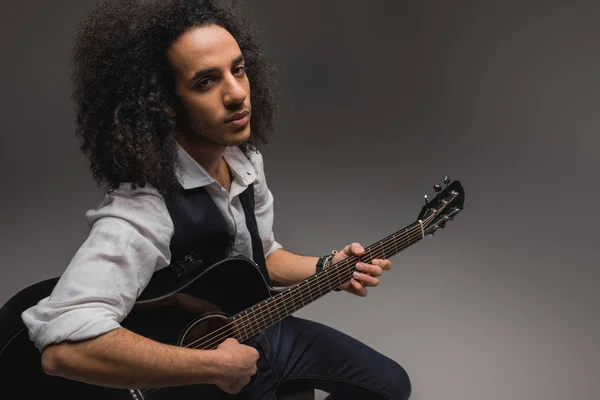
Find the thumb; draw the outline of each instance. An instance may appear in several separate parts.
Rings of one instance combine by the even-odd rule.
[[[352,255],[361,256],[363,255],[365,250],[364,249],[358,242],[357,242],[352,243],[352,244],[345,246],[342,252],[348,257]]]
[[[350,244],[346,246],[339,252],[337,253],[339,254],[340,254],[340,252],[344,259],[352,255],[352,245]]]
[[[336,253],[332,260],[332,264],[338,262],[347,258],[353,255],[360,255],[365,251],[360,244],[355,242],[346,246],[340,251]]]

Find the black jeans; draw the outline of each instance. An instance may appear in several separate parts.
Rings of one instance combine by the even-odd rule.
[[[270,327],[256,337],[252,344],[259,350],[258,374],[254,383],[235,398],[248,399],[277,399],[277,388],[281,383],[310,387],[321,390],[344,399],[385,399],[404,400],[409,399],[411,392],[411,382],[406,372],[399,364],[355,339],[326,325],[291,316]]]

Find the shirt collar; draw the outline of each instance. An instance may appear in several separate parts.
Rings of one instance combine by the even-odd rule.
[[[204,168],[197,162],[178,144],[178,156],[181,161],[182,167],[178,176],[180,184],[187,190],[216,183],[216,180],[208,174]],[[254,182],[256,178],[256,171],[253,165],[243,152],[236,146],[231,146],[226,148],[223,156],[230,168],[234,176],[234,180],[238,180],[243,186],[247,186]]]

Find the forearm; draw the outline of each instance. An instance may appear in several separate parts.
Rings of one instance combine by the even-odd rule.
[[[276,250],[267,257],[266,261],[269,274],[272,280],[283,286],[288,286],[294,284],[315,274],[318,257],[314,256],[306,256],[295,254],[281,248]]]
[[[146,338],[123,328],[118,328],[96,338],[79,342],[65,342],[45,348],[42,354],[42,365],[47,374],[56,375],[91,384],[116,388],[144,388],[206,383],[214,383],[218,374],[218,363],[216,352],[212,350],[199,350],[167,345]]]

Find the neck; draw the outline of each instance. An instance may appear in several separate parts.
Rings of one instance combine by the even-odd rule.
[[[182,135],[178,135],[176,139],[185,151],[208,172],[211,176],[216,177],[218,175],[223,163],[223,154],[226,150],[226,146],[207,140],[200,136]]]
[[[365,248],[365,253],[361,258],[351,256],[299,282],[231,317],[231,323],[222,328],[227,330],[228,334],[234,335],[238,341],[244,341],[252,337],[267,327],[281,320],[332,291],[336,287],[351,279],[357,261],[371,263],[373,259],[389,258],[406,248],[422,240],[425,235],[431,233],[430,218],[423,221],[416,222],[400,230]],[[209,335],[209,340],[203,340],[195,342],[197,348],[212,348],[214,341]]]

